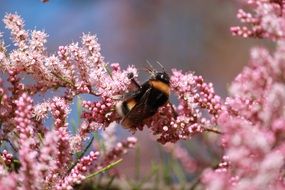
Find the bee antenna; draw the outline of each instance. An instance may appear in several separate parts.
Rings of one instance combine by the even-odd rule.
[[[155,62],[163,69],[164,72],[165,70],[165,69],[163,65],[158,61]]]
[[[154,69],[152,65],[149,60],[146,60],[146,61],[150,68],[150,70],[154,71]]]
[[[152,75],[156,74],[155,73],[155,70],[149,60],[146,60],[147,64],[148,62],[149,67],[146,67],[146,70]]]
[[[150,68],[146,67],[142,69],[140,69],[149,73],[153,72],[152,71]]]
[[[137,68],[138,71],[145,71],[147,69],[143,68]]]

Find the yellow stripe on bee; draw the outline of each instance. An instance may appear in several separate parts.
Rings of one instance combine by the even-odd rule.
[[[127,106],[129,110],[132,110],[133,108],[137,103],[135,99],[131,99],[127,101]]]
[[[170,92],[170,90],[169,85],[161,81],[156,80],[152,80],[151,82],[150,80],[150,84],[155,88],[159,90],[164,93],[164,94],[168,96]]]

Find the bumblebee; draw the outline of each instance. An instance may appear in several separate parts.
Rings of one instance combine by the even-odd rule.
[[[123,98],[123,100],[118,102],[116,106],[117,113],[122,117],[121,123],[123,127],[130,129],[131,131],[135,131],[136,129],[141,127],[145,120],[149,118],[155,114],[161,106],[165,105],[169,101],[170,87],[170,78],[168,74],[163,70],[162,72],[158,72],[150,69],[151,75],[150,79],[145,82],[141,85],[136,82],[132,74],[128,76],[137,88],[135,91],[126,94]]]

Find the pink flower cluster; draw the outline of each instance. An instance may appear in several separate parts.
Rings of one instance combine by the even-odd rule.
[[[170,142],[174,143],[181,139],[187,139],[192,136],[198,133],[201,133],[205,131],[211,131],[211,128],[216,125],[217,118],[222,107],[222,103],[220,98],[217,94],[216,96],[212,83],[207,83],[203,80],[202,76],[197,76],[191,73],[184,74],[180,71],[174,70],[173,69],[171,79],[171,91],[175,93],[180,103],[176,107],[176,109],[169,104],[161,108],[158,112],[153,118],[148,121],[148,127],[152,130],[154,135],[159,135],[158,141],[163,144]],[[204,114],[206,110],[207,114]]]
[[[128,137],[127,140],[120,142],[119,142],[110,150],[106,153],[104,158],[101,164],[98,166],[96,167],[101,168],[103,166],[107,166],[109,164],[114,160],[118,159],[119,158],[129,150],[127,149],[133,148],[137,142],[137,139],[134,137]]]
[[[127,77],[127,73],[131,72],[135,74],[136,70],[132,67],[122,72],[117,64],[112,64],[110,70],[100,53],[100,47],[96,37],[89,34],[83,34],[81,44],[75,43],[59,47],[57,55],[48,55],[45,46],[48,35],[41,31],[25,31],[24,22],[18,14],[7,14],[4,19],[5,26],[11,31],[11,37],[15,47],[12,52],[7,51],[4,41],[0,38],[0,69],[2,74],[0,80],[0,123],[1,129],[0,133],[1,145],[9,148],[0,152],[0,188],[5,190],[24,189],[30,190],[37,189],[71,189],[85,180],[85,176],[111,164],[116,161],[131,148],[135,145],[136,141],[134,137],[122,142],[120,148],[116,143],[117,138],[108,148],[117,150],[99,158],[99,152],[87,151],[86,144],[91,134],[98,131],[102,127],[106,128],[113,121],[118,120],[116,114],[112,109],[115,102],[110,99],[113,95],[122,93],[130,83]],[[101,99],[96,103],[83,102],[83,107],[86,109],[82,116],[82,122],[78,124],[76,135],[70,134],[70,125],[68,121],[68,116],[70,112],[70,106],[73,101],[74,97],[83,93],[91,95]],[[34,101],[39,93],[47,94],[59,88],[57,95],[50,99],[38,98]],[[47,118],[53,118],[53,125],[48,127],[45,123]],[[88,110],[94,113],[89,117]],[[29,83],[24,77],[32,79]],[[77,157],[78,153],[82,156]]]
[[[13,155],[8,152],[7,150],[3,150],[1,155],[1,159],[4,161],[5,165],[9,166],[12,162],[13,158]]]
[[[262,38],[277,39],[285,37],[284,31],[285,23],[284,7],[285,3],[283,0],[241,0],[245,1],[247,6],[251,9],[253,13],[244,11],[242,8],[238,10],[237,16],[240,21],[247,25],[241,26],[237,26],[231,27],[232,34],[247,38],[248,37]]]
[[[68,189],[66,190],[72,189],[72,186],[76,184],[80,184],[85,178],[85,176],[83,175],[87,170],[89,165],[90,166],[96,160],[99,155],[99,152],[90,152],[88,156],[83,157],[79,162],[71,171],[69,175],[62,179],[62,181],[57,184],[56,187],[57,190],[63,190]]]
[[[97,38],[89,34],[83,34],[80,42],[58,47],[58,54],[48,55],[45,46],[48,35],[42,31],[28,31],[24,29],[24,22],[18,14],[7,14],[4,19],[5,26],[11,31],[11,38],[15,47],[11,52],[6,51],[4,40],[0,40],[0,71],[4,73],[0,80],[0,134],[1,146],[5,144],[9,148],[0,153],[0,189],[71,189],[76,185],[84,182],[87,175],[110,165],[117,160],[138,142],[133,136],[118,142],[115,133],[115,128],[122,118],[115,112],[115,107],[125,93],[137,90],[128,76],[132,74],[137,82],[138,75],[137,68],[130,66],[124,70],[118,63],[108,64],[104,61]],[[250,62],[232,83],[229,89],[230,95],[224,101],[216,94],[212,83],[205,82],[202,76],[198,76],[190,72],[186,73],[173,69],[170,75],[171,91],[178,100],[177,106],[169,103],[159,108],[158,112],[136,128],[140,130],[147,128],[157,137],[157,141],[166,145],[166,150],[173,153],[174,157],[179,160],[188,172],[198,174],[203,168],[176,141],[189,139],[195,135],[207,132],[219,133],[218,137],[222,150],[221,160],[216,168],[206,168],[198,181],[206,189],[285,189],[284,179],[285,141],[284,133],[285,129],[285,48],[284,35],[285,31],[284,0],[249,0],[245,2],[252,11],[248,13],[239,9],[237,17],[248,26],[231,28],[234,35],[272,39],[277,44],[274,54],[261,47],[252,49]],[[71,134],[68,118],[74,98],[82,93],[95,97],[94,101],[82,101],[83,110],[76,128],[76,134]],[[104,140],[105,152],[95,146],[91,137],[96,131]],[[58,93],[50,99],[39,98],[35,101],[37,94],[48,94],[56,89]],[[46,118],[53,118],[53,126],[45,126]],[[32,78],[32,82],[28,83],[22,77]],[[21,163],[16,168],[16,163]]]
[[[283,37],[285,30],[284,25],[285,21],[284,14],[284,1],[249,1],[253,7],[258,17],[254,18],[249,14],[239,11],[238,18],[243,18],[244,21],[257,22],[259,29],[259,35],[254,27],[249,36],[260,37],[265,37],[275,41],[277,45],[274,53],[270,54],[265,48],[256,48],[252,49],[250,62],[236,78],[230,86],[230,96],[226,99],[224,108],[218,118],[218,124],[224,133],[221,139],[221,144],[224,150],[223,160],[215,170],[211,169],[205,170],[202,179],[203,184],[209,189],[232,189],[236,190],[251,189],[285,189],[284,177],[285,143],[284,139],[285,125],[285,85],[284,81],[285,63],[285,46]]]

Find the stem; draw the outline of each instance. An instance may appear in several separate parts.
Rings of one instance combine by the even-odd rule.
[[[114,80],[112,76],[112,72],[110,68],[109,68],[107,64],[102,64],[104,68],[112,80]]]
[[[61,80],[69,84],[74,87],[76,86],[72,83],[72,82],[65,78],[61,76],[54,72],[51,72],[51,73]]]
[[[106,189],[110,189],[111,186],[115,178],[115,175],[113,175],[110,180],[106,186]]]
[[[135,176],[136,180],[139,180],[140,178],[140,160],[141,156],[140,152],[140,148],[138,145],[135,152]]]
[[[190,190],[195,190],[198,185],[199,185],[200,181],[200,176],[193,184],[190,188]]]
[[[94,139],[94,136],[93,136],[86,147],[85,147],[84,151],[82,151],[78,157],[79,158],[75,161],[77,162],[74,162],[72,166],[68,169],[67,174],[71,172],[71,171],[77,164],[87,151],[91,145]]]
[[[122,159],[120,159],[110,164],[94,173],[91,174],[86,177],[85,180],[93,177],[99,174],[100,173],[104,172],[112,168],[121,162],[122,162]]]
[[[8,139],[5,138],[1,140],[8,142],[6,143],[10,143],[9,144],[15,152],[18,152],[18,150],[12,142]]]
[[[41,133],[37,133],[38,136],[41,144],[43,144],[43,140],[44,141],[42,136]]]
[[[208,128],[204,127],[205,131],[211,132],[222,135],[223,133],[224,135],[224,133],[220,131],[216,128]]]

